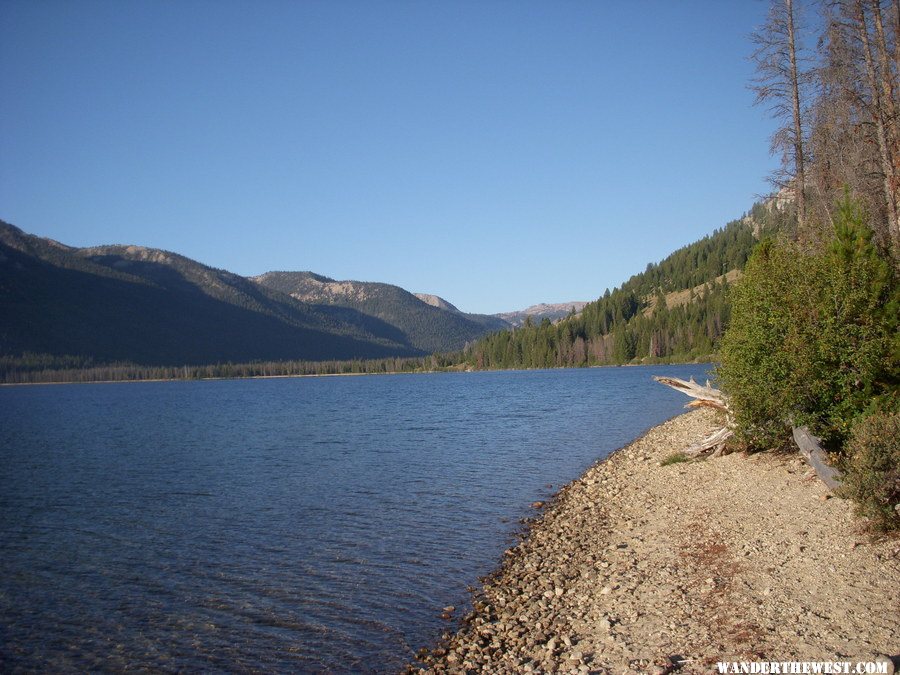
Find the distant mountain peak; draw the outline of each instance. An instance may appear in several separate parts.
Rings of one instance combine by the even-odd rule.
[[[0,356],[14,356],[27,353],[160,365],[294,359],[313,360],[407,356],[458,350],[486,333],[510,326],[497,317],[462,313],[436,295],[430,304],[399,287],[387,283],[336,280],[311,272],[268,272],[252,279],[202,264],[174,252],[137,245],[119,244],[76,248],[27,233],[0,220]]]
[[[425,296],[434,300],[429,302],[420,295],[415,295],[398,286],[385,283],[347,280],[339,281],[308,272],[268,272],[251,279],[262,285],[286,294],[304,303],[350,308],[394,327],[416,348],[426,352],[450,351],[462,348],[466,343],[491,331],[509,327],[507,323],[495,317],[461,313],[453,305],[435,296]]]
[[[589,303],[585,301],[571,301],[560,303],[541,303],[530,306],[525,309],[516,311],[501,313],[495,315],[505,320],[514,326],[521,326],[525,321],[529,316],[533,321],[538,322],[546,318],[555,321],[564,318],[573,312],[578,313]]]
[[[282,277],[289,275],[292,279],[306,279],[316,281],[322,283],[328,283],[335,282],[335,279],[309,271],[296,271],[274,270],[249,278],[258,283],[263,283],[266,279]]]

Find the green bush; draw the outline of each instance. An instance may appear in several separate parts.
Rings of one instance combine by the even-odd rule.
[[[780,446],[787,442],[789,425],[805,425],[836,447],[845,440],[855,419],[872,407],[873,401],[896,392],[898,297],[890,265],[875,248],[863,211],[847,197],[836,210],[835,235],[829,247],[809,252],[795,242],[767,241],[758,246],[747,265],[744,276],[733,289],[731,323],[721,342],[719,377],[731,400],[739,437],[747,446],[765,449]]]
[[[900,530],[900,514],[895,507],[900,504],[900,413],[876,413],[861,420],[854,426],[846,448],[848,458],[845,465],[846,471],[841,492],[856,501],[859,514],[870,519],[877,530]]]
[[[801,260],[788,245],[769,240],[762,243],[748,261],[743,278],[733,287],[731,295],[732,304],[731,323],[722,340],[720,348],[721,364],[718,369],[718,377],[728,395],[737,426],[738,438],[750,446],[767,449],[784,443],[789,425],[786,412],[792,405],[789,388],[786,384],[793,369],[793,355],[785,348],[792,321],[792,306],[798,282],[803,277],[799,264]]]
[[[690,458],[683,452],[678,451],[671,454],[664,458],[660,463],[660,467],[668,466],[674,464],[686,462],[690,461]]]

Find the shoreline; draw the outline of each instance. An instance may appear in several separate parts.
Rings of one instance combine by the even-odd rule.
[[[380,373],[333,373],[281,375],[265,375],[222,377],[180,378],[160,378],[109,380],[68,381],[32,382],[22,382],[0,383],[0,387],[80,385],[89,384],[130,384],[172,382],[190,382],[213,381],[271,379],[315,378],[324,377],[343,377],[387,375],[408,375],[445,372],[449,371],[423,371],[419,372],[395,371]]]
[[[302,374],[205,377],[193,378],[184,377],[164,378],[146,378],[111,380],[66,381],[62,380],[45,382],[0,382],[0,387],[41,386],[46,385],[115,384],[131,384],[157,382],[189,382],[235,380],[277,379],[374,376],[393,375],[415,375],[445,373],[506,372],[531,372],[543,370],[572,370],[653,366],[667,366],[713,364],[714,360],[702,360],[666,363],[634,363],[595,365],[578,367],[489,369],[475,369],[449,368],[437,370],[333,373],[306,373]]]
[[[718,661],[850,660],[871,661],[879,655],[897,656],[900,619],[896,611],[900,581],[900,539],[871,540],[862,530],[849,501],[832,497],[797,453],[734,454],[715,459],[660,465],[661,461],[709,432],[716,424],[712,410],[695,410],[670,419],[598,462],[558,491],[472,595],[473,610],[407,667],[409,672],[521,672],[710,673]]]

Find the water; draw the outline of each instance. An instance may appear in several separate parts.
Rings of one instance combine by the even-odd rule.
[[[466,587],[494,568],[530,506],[651,426],[679,413],[688,399],[650,380],[651,373],[704,377],[707,366],[656,366],[546,371],[0,388],[0,670],[117,671],[137,668],[158,671],[396,671],[445,629],[441,607],[466,603]]]

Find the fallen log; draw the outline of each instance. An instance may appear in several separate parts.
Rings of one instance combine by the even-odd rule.
[[[819,477],[831,491],[836,491],[840,486],[840,472],[827,462],[827,455],[819,443],[819,439],[812,435],[807,427],[793,427],[793,437],[801,453],[809,464],[813,467]]]

